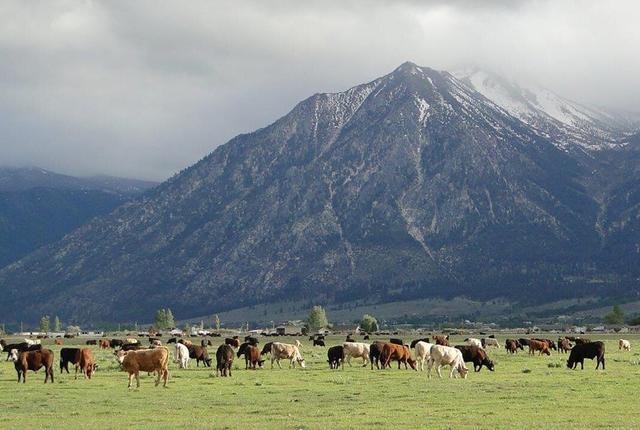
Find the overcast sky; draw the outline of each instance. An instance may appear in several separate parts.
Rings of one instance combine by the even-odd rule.
[[[100,173],[160,180],[193,163],[235,135],[267,125],[290,110],[299,101],[316,92],[339,91],[386,74],[406,60],[439,69],[452,69],[473,63],[520,80],[533,80],[577,101],[640,111],[640,1],[459,1],[269,1],[52,1],[4,0],[0,2],[0,165],[35,165],[61,172],[84,175]]]

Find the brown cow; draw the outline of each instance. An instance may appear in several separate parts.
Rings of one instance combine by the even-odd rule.
[[[57,338],[54,340],[54,344],[57,345],[63,345],[63,339],[61,338]]]
[[[572,347],[572,346],[568,338],[564,337],[560,337],[558,340],[558,345],[557,343],[558,351],[561,352],[566,353],[570,351]]]
[[[393,359],[398,361],[398,369],[402,368],[401,367],[401,363],[404,363],[406,370],[407,368],[407,362],[411,367],[412,369],[417,371],[415,364],[415,360],[411,356],[410,348],[406,345],[399,345],[391,343],[385,343],[382,349],[381,355],[382,367],[383,369],[389,366],[390,361]]]
[[[513,354],[517,353],[518,346],[518,342],[514,339],[506,339],[505,344],[505,348],[507,352]]]
[[[217,364],[216,373],[216,377],[219,373],[222,377],[231,376],[231,370],[233,362],[234,353],[233,349],[230,345],[224,344],[220,345],[216,352]]]
[[[256,346],[246,342],[241,344],[238,350],[237,355],[238,359],[243,353],[245,357],[245,369],[250,369],[256,370],[256,366],[262,366],[264,360],[260,360],[260,350]]]
[[[15,349],[10,350],[10,358],[14,363],[18,378],[18,384],[22,376],[22,382],[26,384],[26,375],[28,370],[37,371],[44,366],[45,370],[45,378],[44,383],[46,384],[50,376],[51,382],[54,383],[53,368],[53,362],[54,356],[52,351],[48,349],[44,349],[33,351],[27,351],[19,352]]]
[[[110,342],[108,339],[101,339],[99,343],[99,347],[102,349],[108,349],[111,347],[111,343]]]
[[[546,341],[535,340],[531,339],[533,340],[529,340],[529,353],[534,355],[536,351],[539,351],[539,355],[542,355],[543,353],[547,355],[551,355],[549,349],[549,345]]]
[[[159,385],[161,378],[164,382],[162,386],[166,387],[169,374],[168,368],[169,356],[169,350],[165,347],[159,347],[154,349],[124,351],[120,350],[113,352],[117,360],[121,365],[123,370],[129,373],[129,379],[128,388],[131,388],[134,376],[135,376],[137,387],[140,388],[139,377],[140,371],[157,373],[157,378],[155,382],[155,386]]]
[[[82,348],[80,351],[80,357],[78,365],[76,366],[76,370],[75,379],[77,379],[77,373],[79,367],[86,380],[87,379],[91,379],[93,373],[95,369],[95,363],[93,355],[89,348]]]
[[[449,335],[433,335],[432,337],[433,341],[436,345],[449,346]]]

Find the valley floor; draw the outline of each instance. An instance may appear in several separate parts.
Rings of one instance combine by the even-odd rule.
[[[640,335],[625,335],[632,343],[632,352],[619,352],[614,336],[592,335],[593,340],[606,340],[606,371],[596,371],[594,362],[587,359],[584,370],[569,371],[564,364],[568,355],[555,353],[548,357],[531,356],[521,352],[515,356],[508,355],[503,348],[488,351],[496,365],[496,371],[471,372],[466,380],[433,377],[428,380],[426,372],[393,369],[373,370],[359,366],[360,360],[342,370],[329,370],[326,361],[326,348],[312,347],[307,339],[303,340],[302,355],[307,359],[307,369],[271,369],[267,361],[265,368],[257,371],[244,370],[244,360],[236,360],[232,378],[215,377],[209,368],[196,368],[193,359],[189,370],[180,370],[171,362],[169,388],[153,387],[152,376],[142,375],[140,389],[127,390],[127,375],[120,371],[110,350],[104,351],[92,347],[100,367],[92,380],[74,379],[72,375],[60,375],[57,364],[59,347],[48,345],[56,353],[55,383],[43,385],[44,372],[29,372],[26,384],[17,384],[13,363],[0,361],[0,428],[231,428],[289,429],[410,428],[509,428],[581,429],[586,428],[640,428]],[[342,343],[344,337],[327,337],[327,347]],[[219,337],[209,349],[214,362]],[[454,343],[462,343],[463,337],[453,339]],[[289,336],[281,341],[293,342]]]

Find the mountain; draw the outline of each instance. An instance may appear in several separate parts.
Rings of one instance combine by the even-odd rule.
[[[149,188],[154,183],[129,179],[105,177],[79,178],[55,173],[37,168],[0,168],[0,268],[19,259],[42,246],[59,240],[65,235],[94,217],[108,213],[134,196]]]
[[[134,179],[105,176],[77,177],[55,173],[36,167],[23,167],[19,168],[9,167],[0,167],[0,192],[12,192],[29,190],[37,187],[64,190],[91,190],[124,195],[134,195],[145,191],[157,185],[156,182]]]
[[[624,112],[617,112],[585,106],[566,99],[545,88],[535,85],[524,87],[489,71],[476,67],[468,67],[452,72],[456,77],[471,88],[477,91],[513,116],[521,120],[541,134],[552,140],[555,144],[564,149],[569,149],[573,146],[589,150],[598,150],[617,147],[635,130],[640,126],[640,115]]]
[[[189,168],[150,191],[0,271],[0,301],[5,321],[36,320],[43,313],[55,313],[70,321],[149,320],[155,309],[170,306],[180,319],[275,300],[341,302],[365,297],[383,302],[429,297],[511,298],[524,304],[599,293],[622,298],[638,293],[639,253],[627,254],[624,268],[612,261],[619,247],[611,245],[607,191],[620,189],[615,218],[628,216],[629,194],[624,192],[624,175],[616,164],[626,145],[597,145],[607,156],[576,156],[552,135],[513,114],[450,73],[405,63],[388,75],[340,93],[312,95],[270,126],[235,138]]]

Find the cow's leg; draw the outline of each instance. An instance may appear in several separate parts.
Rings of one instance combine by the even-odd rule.
[[[351,360],[351,356],[349,353],[346,358],[347,362],[348,363],[350,367],[352,367]]]
[[[436,367],[437,375],[438,373],[439,378],[442,378],[441,369],[442,365],[440,364],[439,363]]]
[[[78,364],[75,364],[75,374],[74,379],[76,379],[77,380],[78,366],[79,368]]]
[[[135,373],[136,383],[136,387],[139,388],[140,386],[139,372],[137,372]]]
[[[273,365],[274,361],[273,354],[271,357],[271,369],[273,369]]]
[[[128,388],[131,389],[133,380],[133,373],[129,373],[128,382]]]
[[[230,363],[228,365],[228,376],[230,377],[232,376],[231,371],[231,367],[232,367]]]

